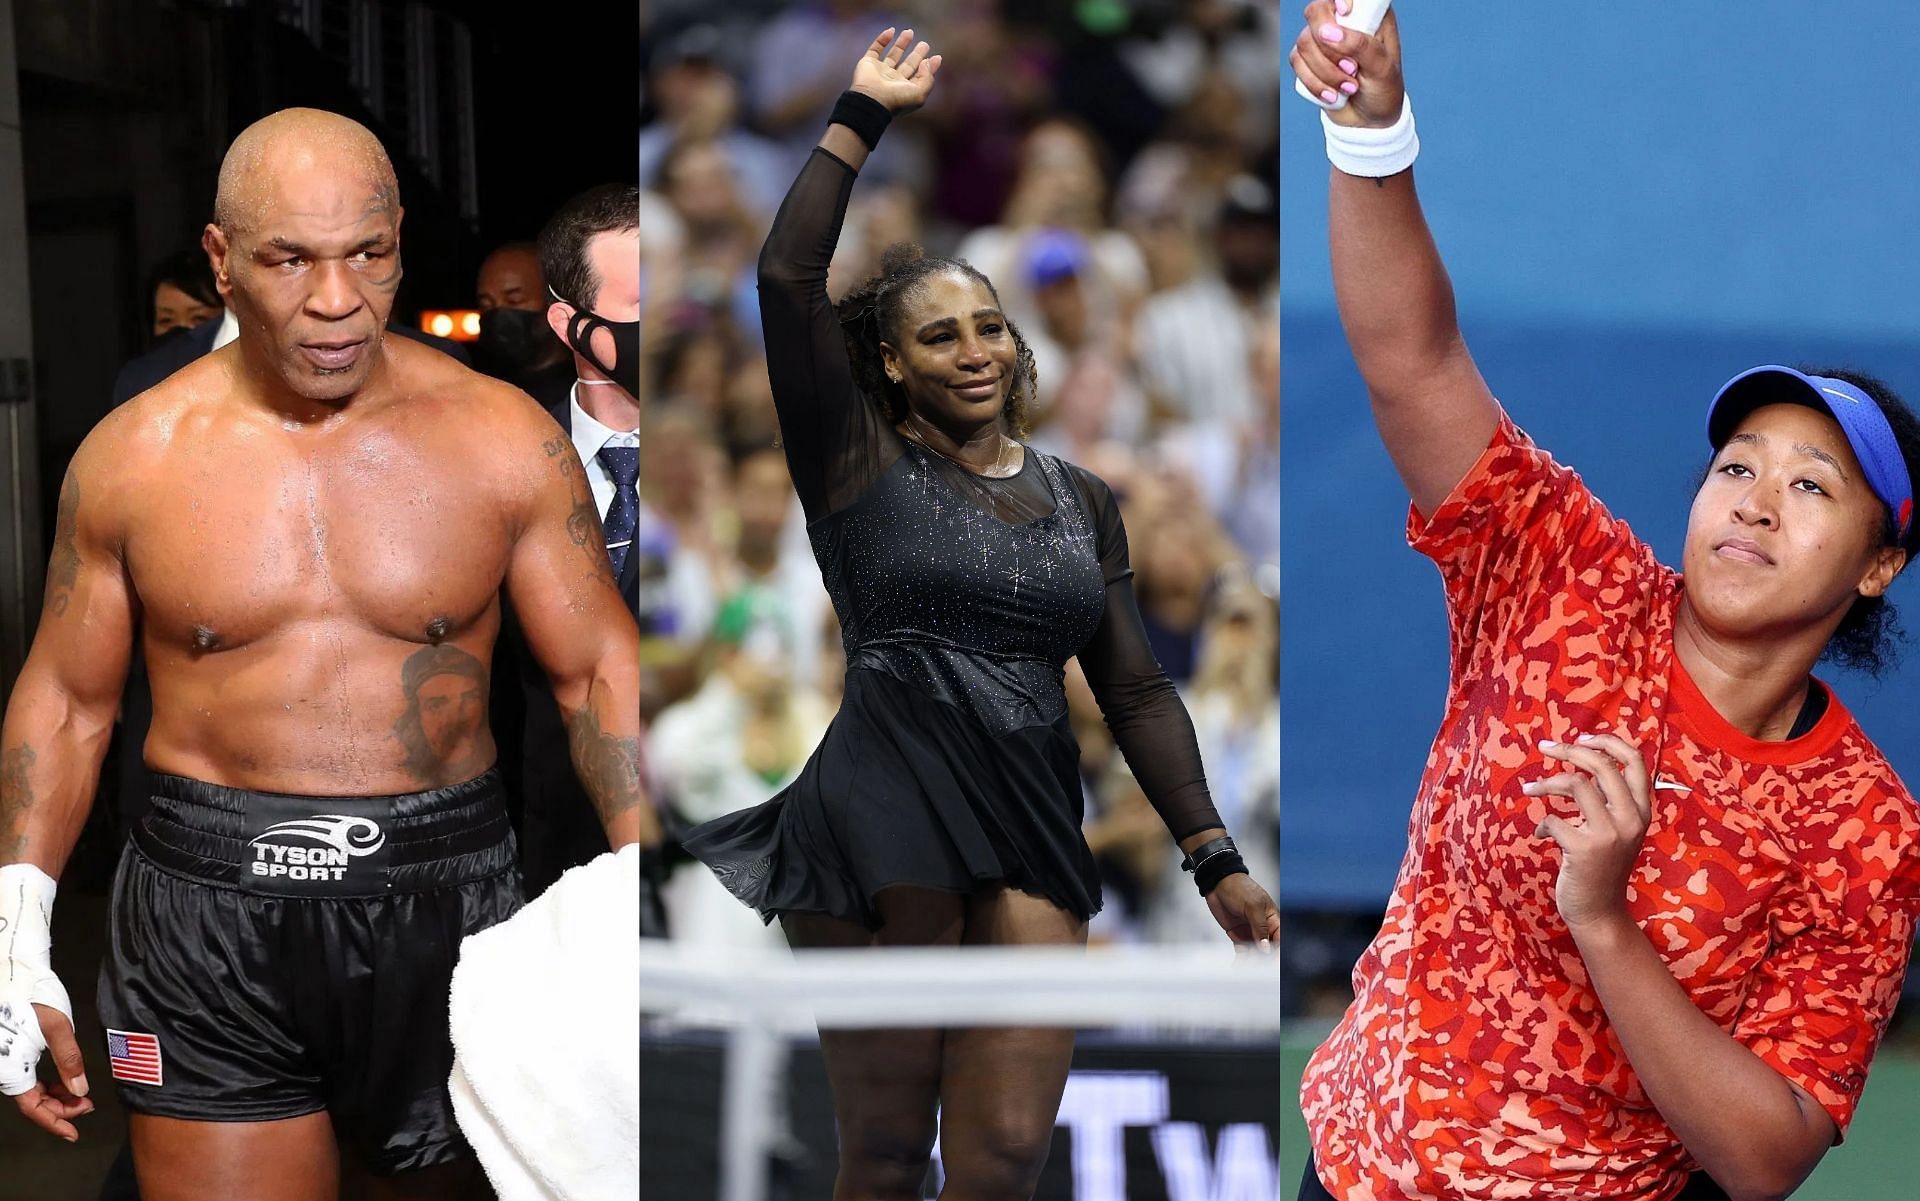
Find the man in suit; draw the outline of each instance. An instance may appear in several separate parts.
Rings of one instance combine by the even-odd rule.
[[[632,553],[638,519],[639,234],[637,185],[609,184],[595,187],[567,201],[548,222],[539,237],[540,259],[550,300],[545,319],[572,354],[575,383],[548,410],[569,436],[599,506],[608,554],[627,606],[638,614],[638,556]],[[528,897],[536,896],[568,869],[609,849],[568,755],[565,731],[548,685],[514,623],[509,623],[521,667],[521,695],[525,708],[519,781],[523,804],[522,851]],[[651,886],[642,906],[642,933],[664,935],[664,920]],[[655,849],[643,851],[651,864]]]

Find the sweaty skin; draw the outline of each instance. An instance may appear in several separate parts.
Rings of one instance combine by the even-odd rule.
[[[31,861],[57,876],[84,816],[139,624],[155,712],[144,758],[157,771],[246,789],[324,795],[373,795],[417,791],[470,780],[495,760],[484,700],[504,585],[510,592],[569,722],[576,765],[616,847],[651,833],[638,779],[637,633],[612,578],[589,485],[566,436],[530,398],[422,345],[382,336],[400,277],[398,200],[390,164],[366,129],[332,114],[290,109],[250,127],[230,149],[206,246],[241,330],[239,341],[192,364],[107,417],[77,453],[62,490],[42,623],[0,736],[0,861]]]

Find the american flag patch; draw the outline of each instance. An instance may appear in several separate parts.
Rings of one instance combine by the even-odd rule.
[[[112,1077],[119,1080],[158,1087],[162,1084],[162,1061],[157,1039],[151,1034],[108,1029],[107,1033],[109,1058]]]

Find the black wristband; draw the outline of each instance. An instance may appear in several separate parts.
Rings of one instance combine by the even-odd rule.
[[[1207,841],[1182,859],[1181,868],[1194,874],[1196,886],[1203,897],[1208,895],[1227,875],[1247,873],[1247,869],[1232,838],[1225,834]]]
[[[1228,876],[1236,874],[1247,874],[1248,870],[1241,856],[1234,850],[1210,858],[1198,867],[1194,873],[1196,886],[1203,897],[1208,896],[1218,884]]]
[[[1223,834],[1213,838],[1197,847],[1181,860],[1181,869],[1194,873],[1201,866],[1217,855],[1237,852],[1237,846],[1230,836]]]
[[[882,104],[870,96],[849,89],[840,95],[830,115],[830,123],[843,125],[851,129],[871,152],[891,121],[892,113]]]

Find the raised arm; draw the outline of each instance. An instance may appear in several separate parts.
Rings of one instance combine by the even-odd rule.
[[[591,488],[571,440],[550,417],[516,394],[509,432],[517,461],[520,518],[505,585],[531,652],[548,676],[567,728],[573,766],[603,825],[613,849],[637,842],[650,848],[660,842],[659,822],[643,791],[640,718],[639,632],[613,577]]]
[[[881,434],[880,423],[856,388],[841,327],[827,290],[828,269],[839,239],[855,175],[868,156],[869,146],[848,124],[831,123],[780,206],[758,261],[759,295],[769,374],[791,476],[809,521],[829,513],[833,499],[861,487],[848,479],[877,458],[868,444]],[[895,116],[914,110],[925,100],[940,62],[923,43],[908,53],[912,30],[895,39],[891,28],[873,42],[855,68],[852,89]]]
[[[1499,409],[1467,350],[1458,325],[1452,287],[1421,210],[1411,168],[1378,179],[1352,175],[1336,168],[1331,173],[1329,216],[1332,264],[1338,308],[1354,358],[1365,382],[1380,435],[1417,509],[1430,516],[1486,448],[1499,421]],[[1353,87],[1348,104],[1328,117],[1344,128],[1386,129],[1401,119],[1405,98],[1397,23],[1391,11],[1373,38],[1338,26],[1332,0],[1317,0],[1306,8],[1307,23],[1289,57],[1296,75],[1317,95]]]

